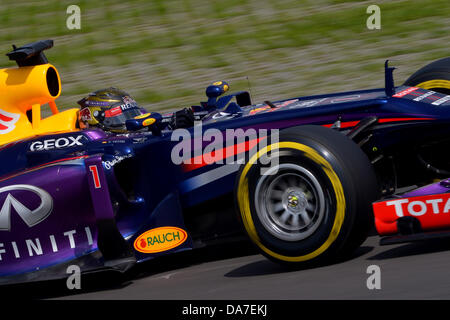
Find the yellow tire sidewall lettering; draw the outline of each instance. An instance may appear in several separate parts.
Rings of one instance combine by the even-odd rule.
[[[289,262],[299,262],[311,260],[326,251],[337,238],[344,221],[346,208],[346,204],[343,187],[337,175],[328,161],[324,158],[314,149],[306,145],[296,142],[285,141],[269,145],[258,151],[245,165],[239,178],[237,194],[238,205],[244,226],[252,241],[261,249],[266,253],[276,259]],[[260,157],[270,151],[283,148],[300,150],[304,155],[320,165],[331,182],[336,198],[336,213],[333,225],[330,234],[324,243],[317,249],[307,254],[300,256],[288,256],[279,254],[266,247],[261,241],[255,228],[251,214],[247,173]]]
[[[441,88],[450,89],[450,80],[438,79],[434,80],[431,80],[420,83],[415,86],[418,87],[428,90],[435,88]]]

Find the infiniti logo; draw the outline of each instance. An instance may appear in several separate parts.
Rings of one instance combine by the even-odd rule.
[[[35,186],[21,184],[0,188],[0,194],[10,191],[16,191],[20,190],[32,192],[39,196],[41,203],[35,210],[31,210],[19,201],[10,193],[7,196],[0,210],[0,231],[10,231],[11,227],[11,208],[13,208],[26,224],[31,227],[41,222],[49,216],[53,208],[53,200],[49,193],[42,189]]]

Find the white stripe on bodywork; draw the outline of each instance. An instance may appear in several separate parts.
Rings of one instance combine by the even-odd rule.
[[[87,158],[79,158],[81,159],[76,159],[65,161],[63,161],[59,163],[55,163],[55,165],[84,165],[84,160]]]
[[[7,121],[0,120],[0,124],[1,124],[7,127],[6,129],[0,130],[0,134],[5,134],[10,132],[15,129],[15,123],[19,120],[20,116],[20,114],[11,113],[0,109],[0,114],[4,115],[3,116],[11,118],[13,120]]]
[[[238,171],[240,167],[240,164],[226,164],[224,165],[196,176],[188,179],[180,183],[180,187],[183,192],[189,192],[210,183],[215,181],[228,175]]]
[[[450,100],[450,95],[447,95],[433,102],[432,105],[440,105]]]

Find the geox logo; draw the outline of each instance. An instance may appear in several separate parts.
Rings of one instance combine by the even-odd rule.
[[[5,134],[10,132],[15,129],[15,123],[19,120],[20,116],[19,114],[10,113],[0,109],[0,134]]]
[[[11,231],[11,210],[13,207],[15,211],[29,227],[34,226],[46,219],[52,211],[53,207],[53,200],[49,193],[42,189],[35,186],[21,184],[0,188],[0,194],[13,191],[27,191],[36,194],[40,199],[40,205],[35,209],[31,210],[18,200],[10,193],[7,196],[0,210],[0,231]]]
[[[83,146],[83,143],[79,140],[83,138],[83,135],[79,135],[75,137],[73,136],[72,136],[55,139],[49,139],[41,141],[37,141],[33,142],[30,146],[30,151],[39,151],[44,150],[59,149],[71,147],[76,146]]]

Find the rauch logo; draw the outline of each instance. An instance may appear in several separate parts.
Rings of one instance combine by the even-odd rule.
[[[161,227],[149,230],[140,235],[134,242],[134,248],[138,251],[144,253],[154,253],[166,251],[174,248],[184,243],[187,239],[187,234],[185,230],[175,227],[169,227]]]

